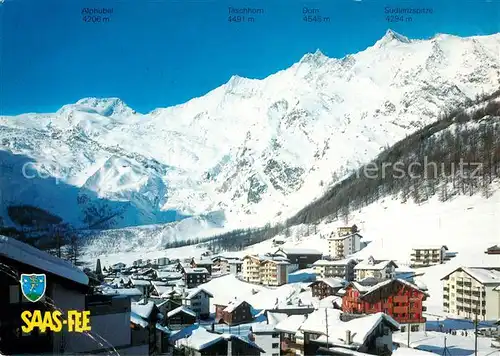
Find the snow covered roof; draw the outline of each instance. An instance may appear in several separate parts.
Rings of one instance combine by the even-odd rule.
[[[162,295],[161,293],[160,298],[168,298],[166,299],[173,297],[171,296],[177,295],[181,296],[183,291],[177,288],[172,288],[172,289],[165,291]]]
[[[418,286],[407,281],[402,279],[389,279],[381,282],[372,286],[367,286],[359,284],[361,283],[355,282],[351,282],[351,286],[352,284],[358,291],[362,292],[362,297],[364,297],[378,290],[383,287],[392,283],[396,283],[398,282],[407,286],[411,288],[419,291],[423,293],[427,296],[429,296],[425,291],[421,290]]]
[[[368,337],[377,327],[380,323],[385,322],[391,327],[393,331],[399,330],[399,324],[391,317],[383,313],[377,313],[354,319],[345,322],[340,319],[341,311],[334,309],[328,309],[320,308],[309,315],[307,319],[300,328],[300,330],[323,335],[326,335],[326,320],[328,317],[328,335],[329,343],[334,344],[345,344],[346,331],[351,331],[351,340],[354,345],[363,345],[366,341]],[[326,343],[326,336],[317,338],[318,342]]]
[[[398,348],[392,352],[392,356],[434,356],[437,354],[431,352],[423,351],[411,348],[404,347],[400,347]]]
[[[243,262],[242,260],[238,259],[232,259],[228,260],[228,263],[231,264],[242,264]]]
[[[461,270],[469,275],[476,280],[482,284],[500,284],[500,267],[490,268],[463,267],[459,267],[442,278],[440,279],[442,280],[446,278],[451,274],[459,270]]]
[[[260,261],[260,263],[271,262],[278,264],[289,264],[289,262],[287,258],[282,256],[270,255],[247,255],[243,257],[245,258],[243,259],[250,258]]]
[[[354,234],[350,234],[338,236],[333,236],[329,237],[329,240],[343,240],[345,239],[350,238],[356,235],[360,237],[358,238],[362,238],[362,236],[361,235],[357,233],[352,233]]]
[[[163,278],[174,279],[178,279],[182,278],[182,273],[175,271],[157,271],[157,278],[161,279]]]
[[[137,288],[119,288],[115,289],[109,288],[110,289],[105,289],[101,292],[106,295],[118,295],[137,296],[141,296],[142,292]]]
[[[262,352],[265,352],[258,345],[250,341],[246,338],[237,335],[223,334],[212,333],[201,327],[194,329],[188,337],[176,340],[176,344],[179,346],[183,346],[200,351],[205,349],[221,341],[226,340],[233,338],[237,339],[256,348]]]
[[[146,303],[136,302],[132,302],[131,305],[131,312],[132,312],[136,314],[145,319],[149,319],[155,307],[155,303],[152,301],[150,301]]]
[[[173,292],[174,290],[172,286],[164,285],[157,285],[155,284],[153,285],[156,292],[159,296],[161,296],[165,294],[169,294],[170,296],[170,292]]]
[[[191,289],[185,298],[188,299],[190,299],[194,297],[199,294],[199,293],[204,292],[211,298],[213,298],[213,295],[204,289],[202,288],[193,288],[195,289]]]
[[[70,263],[47,253],[13,238],[0,235],[0,255],[5,256],[5,257],[25,264],[53,274],[83,285],[87,286],[89,282],[88,276],[82,271],[74,266]]]
[[[195,259],[193,260],[196,265],[212,265],[213,263],[212,259],[208,258],[204,258],[206,259]]]
[[[171,330],[167,328],[168,327],[162,325],[158,323],[156,325],[156,329],[166,334],[171,334]]]
[[[445,250],[449,250],[448,249],[446,245],[418,245],[413,247],[413,250],[439,250],[443,248],[444,246]]]
[[[151,281],[147,280],[145,280],[131,279],[131,283],[135,286],[149,286],[151,283]]]
[[[184,346],[200,351],[210,346],[219,342],[224,339],[222,335],[208,332],[205,328],[198,328],[192,331],[189,337],[182,339],[178,340],[177,343]]]
[[[327,260],[319,260],[313,263],[313,266],[344,266],[356,260],[349,258],[348,259],[336,260],[331,260],[333,261]]]
[[[316,281],[311,283],[309,286],[319,282],[323,282],[327,284],[329,286],[333,288],[341,288],[345,286],[346,284],[347,283],[343,280],[338,278],[330,277],[332,278],[326,278],[320,279]]]
[[[238,307],[245,302],[244,300],[240,299],[235,299],[237,300],[232,300],[228,303],[226,307],[223,311],[226,312],[230,313],[232,312]]]
[[[280,322],[287,319],[288,317],[289,316],[285,313],[281,313],[277,312],[267,311],[266,316],[269,323],[269,324],[273,325],[277,325]]]
[[[253,332],[258,334],[259,333],[264,333],[273,332],[277,329],[275,329],[275,325],[264,323],[266,322],[261,322],[263,323],[256,323],[251,326]]]
[[[317,255],[322,255],[322,252],[319,251],[315,249],[301,248],[294,248],[280,247],[276,252],[276,253],[282,251],[286,254],[289,255],[289,254],[294,255],[302,255],[306,254]]]
[[[131,312],[130,316],[130,320],[131,322],[144,328],[145,328],[148,326],[148,322],[135,313],[133,312]]]
[[[292,315],[281,321],[275,326],[276,330],[283,331],[281,332],[295,333],[297,332],[306,319],[306,315]]]
[[[380,261],[375,261],[374,265],[373,263],[372,265],[368,260],[364,260],[356,265],[354,268],[356,270],[383,270],[387,268],[390,264],[393,264],[395,268],[399,267],[395,264],[395,262],[391,260]]]
[[[167,313],[167,317],[169,318],[179,313],[179,312],[183,312],[190,315],[194,317],[196,317],[196,313],[190,309],[185,306],[180,306],[176,308]]]
[[[315,298],[313,298],[311,302],[314,309],[322,308],[332,308],[341,309],[342,303],[342,297],[335,295],[331,295],[321,299]]]
[[[185,273],[200,274],[209,274],[208,270],[205,268],[191,268],[185,267],[184,270]]]

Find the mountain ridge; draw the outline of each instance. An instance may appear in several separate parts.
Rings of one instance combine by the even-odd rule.
[[[442,36],[427,40],[405,40],[391,30],[383,38],[363,51],[339,59],[326,57],[321,51],[306,55],[292,66],[261,80],[233,76],[228,82],[202,96],[172,107],[156,109],[146,114],[137,113],[118,98],[86,98],[66,106],[54,114],[27,114],[0,118],[0,142],[5,150],[30,157],[49,168],[49,174],[76,186],[89,186],[91,182],[106,181],[110,184],[92,188],[100,196],[113,200],[126,198],[146,216],[166,210],[175,210],[182,216],[194,216],[222,210],[227,213],[227,225],[252,224],[290,214],[301,207],[305,199],[311,200],[322,193],[338,177],[370,160],[384,147],[431,122],[443,111],[494,89],[499,79],[500,59],[493,59],[491,53],[500,52],[500,35],[463,38]],[[139,158],[137,172],[146,172],[131,185],[129,175],[121,170],[119,160],[110,166],[110,158],[118,155]],[[152,200],[142,195],[151,189],[165,195]],[[121,219],[115,227],[131,226]],[[382,47],[376,43],[394,37]],[[160,172],[154,180],[150,168]],[[153,201],[153,206],[144,206],[145,201]],[[143,223],[156,223],[148,217]],[[101,180],[98,176],[115,178]],[[139,218],[134,224],[143,224]]]

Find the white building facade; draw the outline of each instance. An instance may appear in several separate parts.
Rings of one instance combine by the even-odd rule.
[[[188,293],[186,297],[183,298],[182,303],[184,305],[196,313],[197,317],[203,319],[209,317],[210,313],[210,298],[213,298],[213,295],[201,288],[195,288]]]
[[[477,268],[461,267],[441,279],[443,282],[443,311],[452,314],[467,318],[473,320],[477,316],[479,320],[500,320],[500,294],[497,290],[500,285],[500,267],[495,269],[491,268]]]
[[[254,342],[265,351],[264,355],[275,356],[280,356],[280,346],[281,340],[279,331],[275,330],[274,325],[266,324],[255,324],[252,328],[252,334],[254,338]]]
[[[417,268],[425,267],[444,263],[446,255],[446,251],[449,249],[443,245],[434,246],[430,245],[428,246],[420,246],[412,248],[411,257],[411,263],[412,267]]]
[[[395,271],[398,266],[391,260],[379,261],[375,260],[371,255],[368,259],[359,263],[354,267],[355,275],[355,280],[360,281],[366,278],[374,278],[380,281],[388,279],[393,279],[395,276]]]
[[[361,249],[361,235],[355,233],[350,235],[338,236],[331,236],[328,240],[328,251],[329,255],[334,259],[343,259],[357,252]]]

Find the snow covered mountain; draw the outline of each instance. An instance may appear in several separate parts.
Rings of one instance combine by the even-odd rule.
[[[349,170],[369,161],[384,148],[436,119],[439,114],[464,103],[478,95],[498,89],[500,74],[500,34],[463,38],[440,34],[429,40],[411,40],[389,30],[380,40],[366,50],[340,59],[328,58],[319,51],[306,55],[293,66],[261,80],[233,76],[227,83],[203,96],[177,106],[159,109],[147,114],[137,113],[119,99],[83,99],[52,114],[26,114],[0,118],[0,154],[4,155],[0,177],[2,200],[0,215],[6,225],[14,224],[7,214],[7,207],[15,205],[34,205],[77,225],[101,227],[118,227],[164,223],[218,211],[224,211],[227,226],[260,223],[295,211],[325,191],[329,185]],[[30,169],[45,172],[45,176],[35,175],[28,183],[21,171],[28,161]]]

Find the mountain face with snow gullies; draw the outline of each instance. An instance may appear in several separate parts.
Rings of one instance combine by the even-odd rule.
[[[260,81],[234,76],[226,83],[203,96],[173,107],[157,109],[147,114],[137,113],[119,99],[83,99],[52,114],[26,114],[0,118],[0,153],[5,157],[0,178],[3,204],[1,214],[5,225],[15,224],[5,211],[11,205],[34,205],[75,224],[98,227],[107,226],[119,227],[170,222],[186,216],[194,216],[219,211],[224,212],[227,225],[268,221],[282,213],[288,213],[301,207],[323,192],[350,169],[355,168],[375,157],[381,150],[436,119],[444,111],[465,103],[479,95],[497,90],[500,77],[500,34],[463,38],[440,34],[429,40],[412,40],[388,30],[385,36],[364,51],[339,59],[329,58],[319,51],[305,55],[299,62]],[[44,171],[51,179],[33,179],[26,185],[18,170],[30,161],[30,169]]]

